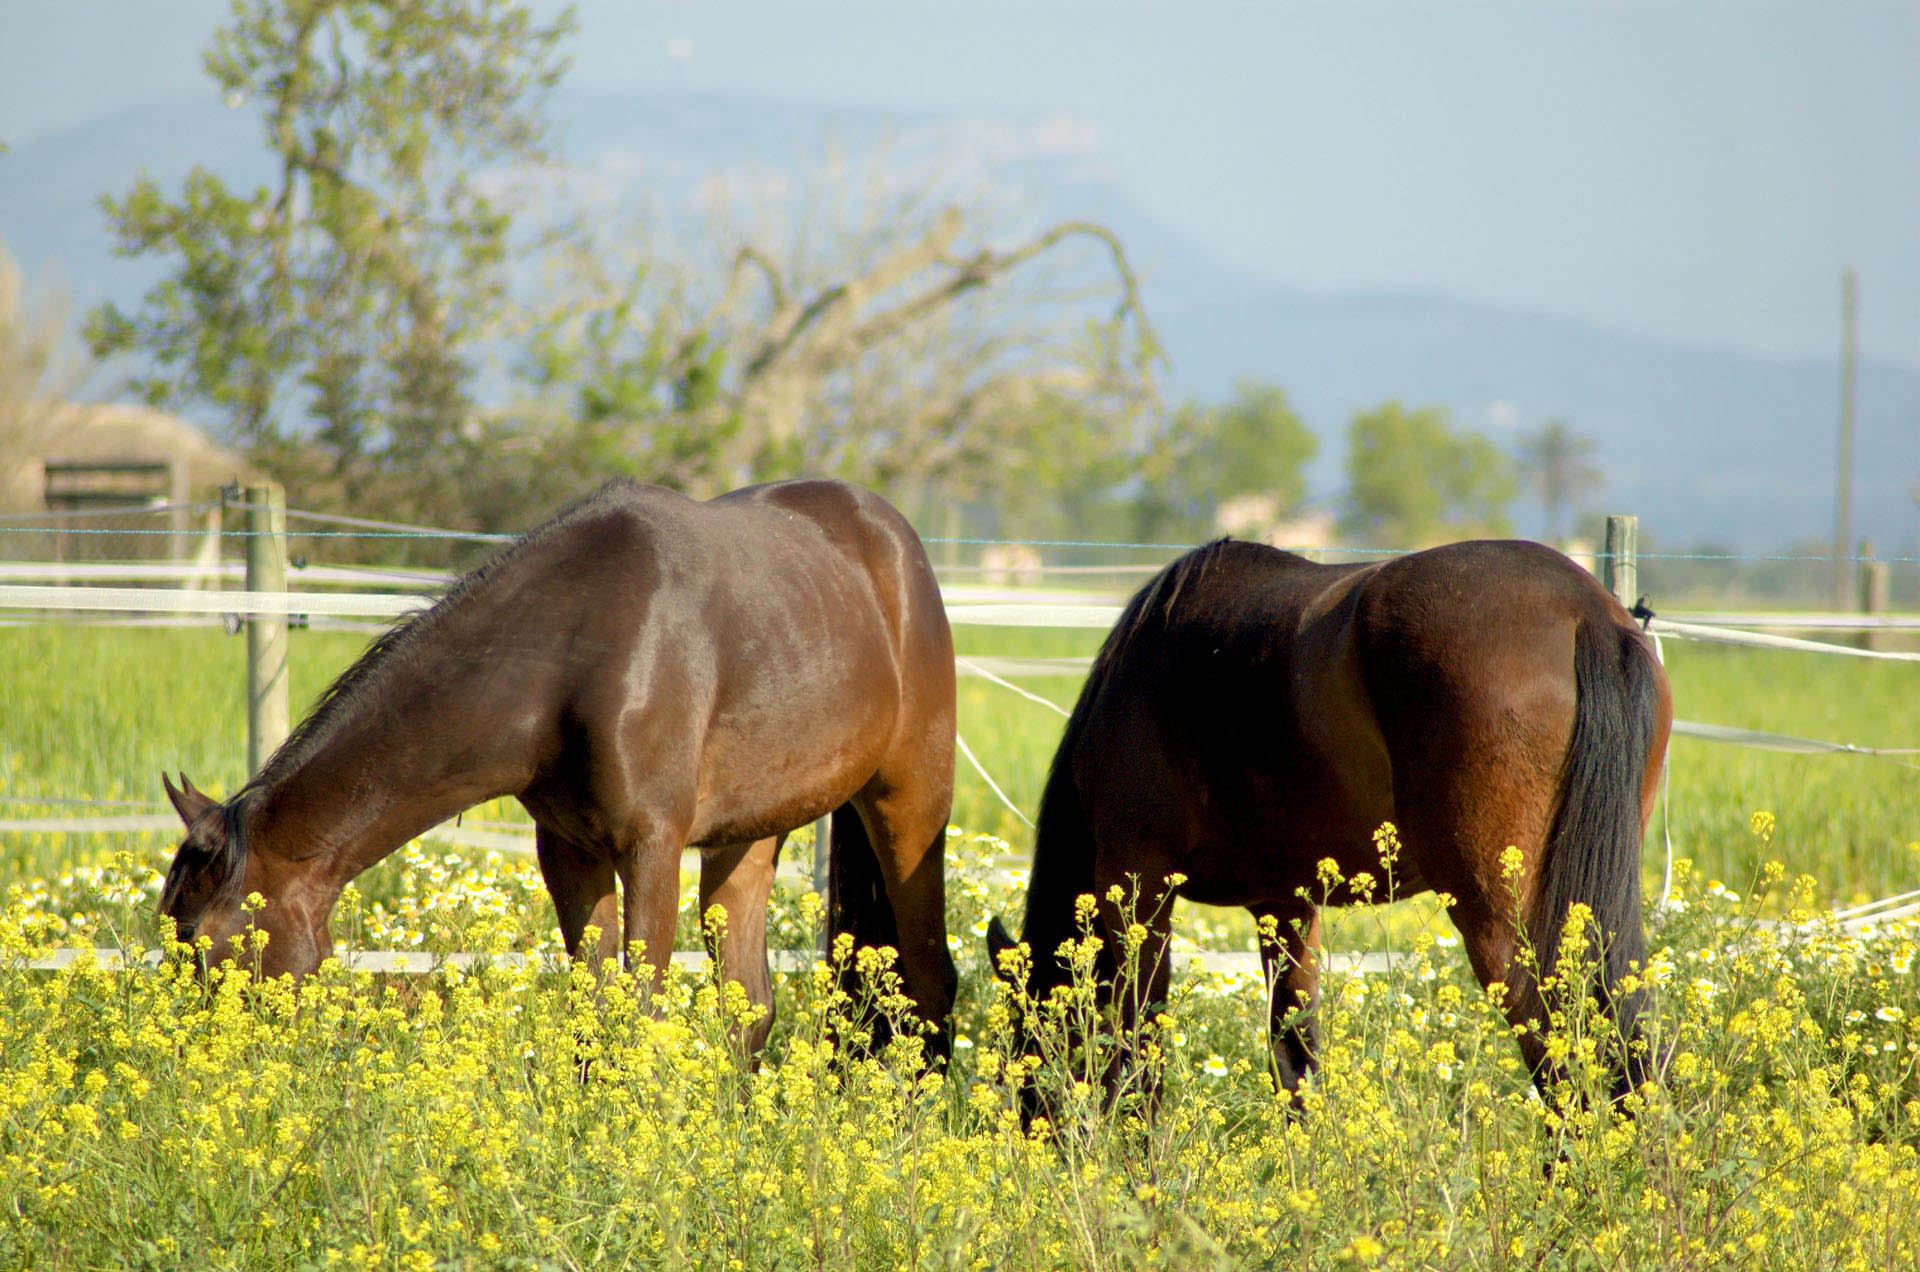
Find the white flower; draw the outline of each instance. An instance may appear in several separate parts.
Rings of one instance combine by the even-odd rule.
[[[1874,1014],[1877,1019],[1884,1022],[1891,1023],[1900,1021],[1904,1016],[1903,1010],[1897,1006],[1886,1005],[1877,1009]]]
[[[1222,1057],[1217,1054],[1210,1054],[1201,1066],[1203,1071],[1208,1075],[1215,1078],[1224,1077],[1228,1072],[1228,1066]]]

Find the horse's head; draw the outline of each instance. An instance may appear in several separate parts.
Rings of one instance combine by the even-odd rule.
[[[311,864],[248,849],[245,813],[236,800],[222,803],[202,793],[182,774],[179,788],[163,774],[166,792],[187,830],[167,874],[160,898],[159,913],[174,920],[178,940],[191,944],[203,935],[212,941],[202,965],[230,960],[241,954],[234,939],[243,942],[245,961],[253,963],[252,932],[264,932],[268,942],[257,958],[260,975],[303,974],[312,971],[332,950],[326,922],[332,898],[317,882]],[[246,900],[257,893],[265,903],[250,911]]]

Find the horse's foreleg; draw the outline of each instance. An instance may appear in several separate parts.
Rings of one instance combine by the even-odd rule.
[[[685,827],[677,826],[671,829],[634,836],[615,860],[623,891],[623,954],[631,971],[640,970],[632,964],[633,950],[639,944],[643,960],[652,970],[655,989],[663,985],[673,952],[680,888],[680,861],[685,840]]]
[[[1319,992],[1318,930],[1319,918],[1317,910],[1293,906],[1251,908],[1260,930],[1260,948],[1270,1008],[1270,1047],[1275,1076],[1281,1090],[1297,1098],[1298,1086],[1313,1067],[1316,1042],[1316,1014]]]
[[[724,979],[741,984],[750,1003],[761,1009],[758,1018],[737,1032],[744,1054],[755,1055],[764,1044],[772,1029],[774,1004],[765,937],[767,907],[784,836],[719,847],[707,852],[702,859],[700,883],[700,911],[709,949]],[[723,907],[724,917],[717,942],[707,918],[713,906]]]
[[[1138,907],[1118,908],[1108,898],[1114,879],[1099,881],[1098,931],[1103,943],[1102,976],[1112,976],[1106,987],[1114,1011],[1115,1049],[1103,1076],[1109,1102],[1121,1095],[1129,1084],[1152,1105],[1157,1101],[1160,1075],[1154,1067],[1142,1067],[1138,1061],[1148,1026],[1167,1001],[1171,977],[1171,932],[1173,896],[1146,893]],[[1119,886],[1130,891],[1132,878]]]
[[[543,877],[553,901],[565,948],[570,956],[587,958],[596,962],[617,956],[621,932],[613,861],[607,854],[582,848],[544,826],[536,826],[536,856]],[[592,951],[584,947],[584,933],[589,926],[598,928],[598,942]]]
[[[945,833],[948,805],[943,798],[935,808],[929,798],[917,797],[905,790],[893,790],[877,798],[856,797],[856,808],[865,803],[862,811],[895,920],[901,977],[920,1017],[936,1030],[929,1040],[928,1054],[943,1059],[949,1045],[950,1016],[957,988],[957,974],[947,942],[944,876]]]

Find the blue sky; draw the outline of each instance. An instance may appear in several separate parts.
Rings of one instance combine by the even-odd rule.
[[[1920,7],[1910,2],[1769,0],[1306,0],[1300,3],[958,0],[695,0],[681,4],[599,0],[581,5],[573,84],[586,88],[690,89],[1040,123],[1092,140],[1095,158],[1141,205],[1229,262],[1285,283],[1327,290],[1421,288],[1706,345],[1828,359],[1835,349],[1839,269],[1852,262],[1862,274],[1862,344],[1873,356],[1920,365]],[[198,52],[227,7],[213,0],[0,0],[0,136],[19,143],[142,102],[206,93]]]

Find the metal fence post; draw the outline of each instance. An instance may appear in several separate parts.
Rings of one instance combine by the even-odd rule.
[[[1637,517],[1629,515],[1608,515],[1606,519],[1601,578],[1602,583],[1624,608],[1631,610],[1638,601],[1637,556]]]
[[[288,625],[286,616],[252,615],[247,622],[248,772],[253,775],[287,735],[290,727],[288,675]],[[277,593],[286,591],[286,519],[284,490],[277,482],[244,486],[246,539],[245,586],[247,591]]]

